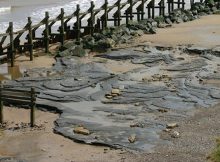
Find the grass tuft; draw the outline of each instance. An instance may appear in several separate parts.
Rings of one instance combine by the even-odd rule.
[[[211,154],[212,155],[208,156],[208,159],[212,162],[220,162],[220,138],[219,138],[216,140],[217,146]]]

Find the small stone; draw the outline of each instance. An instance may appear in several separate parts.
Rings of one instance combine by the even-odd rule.
[[[110,95],[113,97],[117,97],[119,95],[115,93],[114,93]]]
[[[108,99],[112,99],[113,98],[112,94],[108,94],[110,93],[106,94],[105,93],[105,97]]]
[[[120,90],[118,89],[112,89],[111,94],[121,95],[120,94]]]
[[[167,129],[167,128],[162,131],[166,132],[170,132],[171,130],[172,129]]]
[[[168,110],[167,109],[163,109],[162,108],[158,109],[159,112],[164,113],[168,112]]]
[[[174,131],[171,135],[172,138],[179,138],[180,137],[180,133],[176,131]]]
[[[90,131],[82,126],[77,126],[79,127],[74,128],[74,133],[78,134],[89,135],[90,133]]]
[[[130,127],[140,127],[140,124],[138,123],[134,123],[130,124]]]
[[[178,125],[177,123],[168,123],[166,126],[167,129],[172,129],[179,126]]]
[[[132,136],[131,134],[128,138],[128,140],[130,143],[134,143],[136,140],[136,135],[134,133]]]
[[[133,105],[137,106],[140,106],[140,103],[136,103]]]

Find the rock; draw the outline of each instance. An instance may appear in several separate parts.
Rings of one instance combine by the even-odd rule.
[[[108,99],[112,99],[114,97],[111,95],[107,94],[104,96]]]
[[[68,41],[64,43],[63,47],[66,49],[72,48],[71,47],[76,45],[74,41]]]
[[[163,24],[165,20],[163,16],[157,16],[159,17],[155,17],[155,19],[154,19],[157,23],[158,24]]]
[[[171,130],[172,129],[167,129],[167,128],[162,131],[166,132],[170,132]]]
[[[155,21],[154,21],[151,23],[152,27],[156,28],[158,23]]]
[[[172,25],[172,20],[171,22],[170,18],[166,18],[165,21],[165,23]]]
[[[153,28],[150,28],[149,32],[152,34],[156,34],[156,28],[152,27]]]
[[[138,35],[139,36],[145,35],[143,34],[145,33],[141,30],[138,30],[136,31]]]
[[[183,19],[179,17],[176,19],[176,23],[182,23],[183,21]]]
[[[171,27],[171,25],[169,24],[160,23],[159,25],[158,23],[158,28],[162,28]]]
[[[205,52],[209,50],[208,49],[204,47],[201,47],[193,46],[185,49],[187,50],[187,51],[191,53],[200,54],[201,54]]]
[[[220,14],[220,10],[217,10],[212,13],[215,14],[219,15]]]
[[[215,6],[210,9],[214,12],[216,12],[218,10],[217,7],[215,7]]]
[[[82,57],[86,55],[86,52],[84,48],[83,50],[83,47],[79,45],[75,45],[73,46],[72,46],[69,48],[61,52],[57,52],[59,53],[55,56],[57,57],[61,57],[74,56]]]
[[[112,89],[111,94],[121,95],[119,94],[121,93],[119,89]]]
[[[132,136],[131,134],[128,138],[128,140],[130,143],[134,143],[136,140],[136,135],[134,133]]]
[[[175,131],[171,133],[171,137],[174,138],[179,138],[180,137],[180,133],[176,131]]]
[[[162,113],[165,113],[169,111],[166,109],[159,108],[158,111]]]
[[[97,41],[102,39],[106,39],[106,36],[104,34],[98,33],[94,33],[93,36],[96,42]]]
[[[215,4],[214,0],[205,0],[205,3],[210,6],[211,6],[211,7],[215,5]]]
[[[138,36],[142,36],[144,34],[143,30],[138,30],[131,32],[131,35],[137,37]]]
[[[220,56],[220,47],[216,47],[212,49],[212,53],[217,56]]]
[[[77,126],[79,127],[74,128],[73,132],[77,134],[88,135],[90,134],[90,131],[82,126]]]
[[[140,103],[136,103],[133,105],[137,106],[140,106]]]
[[[95,48],[100,48],[105,49],[114,47],[116,42],[112,39],[110,38],[106,38],[108,39],[103,39],[98,41],[97,43],[97,47]]]
[[[82,39],[84,40],[82,40],[83,46],[85,49],[91,49],[95,44],[95,39],[90,35],[86,35],[88,36],[84,36]]]
[[[167,129],[172,129],[179,126],[178,125],[177,123],[168,123],[166,126]]]
[[[130,124],[130,126],[131,128],[136,127],[140,127],[142,126],[138,123],[134,123]]]
[[[82,57],[86,55],[86,51],[84,50],[82,46],[76,46],[72,48],[71,47],[70,51],[73,57],[74,56]]]

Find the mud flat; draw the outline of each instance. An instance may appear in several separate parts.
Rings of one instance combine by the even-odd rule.
[[[120,155],[116,152],[111,152],[113,159],[109,157],[108,161],[129,161],[129,159],[143,161],[151,157],[152,161],[160,161],[163,157],[174,156],[166,161],[174,161],[180,157],[184,153],[190,161],[193,161],[193,155],[187,156],[186,147],[179,151],[177,149],[182,147],[188,136],[191,140],[197,137],[198,131],[203,130],[209,127],[214,128],[213,133],[210,138],[219,135],[218,129],[212,124],[194,129],[201,120],[205,125],[205,117],[200,114],[207,115],[215,114],[209,120],[215,122],[218,115],[210,108],[219,104],[220,94],[220,90],[218,85],[220,77],[219,52],[218,47],[197,46],[200,44],[192,46],[178,46],[172,47],[160,45],[156,45],[145,42],[131,48],[119,49],[89,58],[68,57],[58,58],[56,64],[51,68],[36,68],[28,70],[25,77],[12,81],[7,81],[6,86],[15,89],[28,89],[34,86],[39,93],[37,102],[39,108],[51,111],[57,110],[60,114],[59,119],[52,118],[51,120],[56,120],[54,131],[74,141],[90,144],[108,146],[112,148],[119,148],[131,152],[139,153],[138,155],[127,153]],[[192,152],[199,156],[205,158],[204,152],[208,152],[212,146],[212,142],[208,141],[209,146],[205,147],[205,151],[200,147],[197,152]],[[167,130],[167,126],[174,123],[180,127]],[[167,146],[171,151],[161,148],[161,153],[157,146]],[[93,161],[85,156],[85,159],[76,159],[76,161]],[[131,65],[126,70],[122,62]],[[193,124],[187,127],[187,121],[192,121]],[[52,157],[43,157],[46,161]],[[202,117],[193,118],[195,114]],[[24,157],[24,160],[35,161]],[[176,147],[169,148],[169,146],[173,146],[172,141]],[[101,148],[96,146],[94,150],[98,150]],[[186,132],[190,132],[192,130],[189,137]],[[178,24],[174,29],[178,30]],[[218,105],[214,110],[218,111]],[[195,143],[195,147],[201,144]],[[96,161],[102,161],[102,159],[96,159]],[[208,139],[203,138],[207,143]],[[205,133],[201,131],[201,136]],[[74,155],[71,150],[70,154]]]

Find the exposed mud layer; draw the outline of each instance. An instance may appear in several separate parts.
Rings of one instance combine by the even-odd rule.
[[[214,51],[209,48],[209,52],[197,53],[188,50],[184,47],[170,48],[144,46],[140,47],[109,52],[105,54],[96,56],[104,58],[107,62],[109,58],[114,67],[114,62],[121,61],[131,62],[135,66],[141,64],[145,67],[133,69],[123,73],[119,73],[106,68],[104,61],[90,63],[86,63],[77,58],[62,58],[58,59],[56,64],[50,69],[34,69],[27,72],[26,77],[13,81],[9,81],[5,84],[11,88],[20,89],[27,89],[31,87],[35,87],[39,93],[37,102],[39,107],[50,109],[56,109],[62,112],[59,119],[56,122],[55,132],[63,135],[76,141],[92,144],[99,144],[119,148],[123,147],[130,150],[147,151],[151,151],[155,145],[169,142],[160,139],[159,134],[166,126],[167,122],[174,122],[189,117],[193,112],[193,108],[202,107],[208,108],[218,103],[220,98],[220,88],[212,84],[207,84],[209,80],[219,80],[220,76],[219,71],[219,64],[220,58],[216,56]],[[86,130],[86,136],[73,131],[79,126],[83,126]],[[135,137],[133,141],[130,140],[130,136]]]

